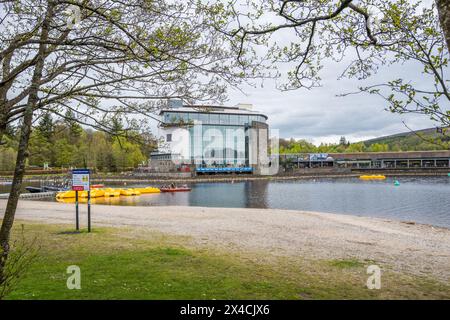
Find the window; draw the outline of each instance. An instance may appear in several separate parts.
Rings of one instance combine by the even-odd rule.
[[[166,137],[166,142],[172,142],[172,134],[167,134]]]
[[[196,120],[198,121],[199,119],[198,114],[194,113],[189,113],[189,120],[192,121]]]
[[[210,114],[210,123],[213,124],[219,124],[219,115],[217,114]]]
[[[239,117],[239,122],[241,125],[248,124],[249,122],[249,116],[245,116],[241,115]]]
[[[230,115],[230,118],[229,123],[232,125],[239,125],[239,116],[237,115]]]
[[[227,114],[220,114],[220,124],[229,124],[229,120],[230,116]]]
[[[164,121],[165,123],[169,123],[171,119],[172,114],[170,113],[165,113],[164,116]]]
[[[209,122],[209,115],[207,114],[199,114],[199,121],[201,121],[203,125],[208,124]]]
[[[189,117],[187,113],[180,113],[179,115],[179,119],[185,123],[187,123],[189,121]]]

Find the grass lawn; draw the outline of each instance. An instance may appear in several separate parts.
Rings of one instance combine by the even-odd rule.
[[[71,225],[45,225],[21,221],[16,223],[14,237],[18,237],[20,224],[24,224],[26,239],[35,239],[39,249],[39,254],[13,292],[8,295],[6,299],[328,299],[433,298],[450,298],[450,286],[427,278],[395,273],[383,265],[382,286],[381,290],[369,290],[365,287],[367,278],[366,267],[374,261],[360,261],[356,259],[315,261],[305,260],[300,257],[277,257],[260,252],[233,252],[229,250],[195,245],[191,238],[171,236],[143,229],[98,228],[92,233],[71,233]],[[66,270],[71,264],[81,267],[81,290],[69,290],[66,286],[67,275]]]

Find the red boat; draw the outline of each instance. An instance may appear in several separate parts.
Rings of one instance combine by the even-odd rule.
[[[160,190],[162,192],[182,192],[191,191],[191,188],[190,188],[186,186],[182,186],[180,187],[161,187]]]

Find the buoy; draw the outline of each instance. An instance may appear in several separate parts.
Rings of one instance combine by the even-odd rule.
[[[360,179],[365,180],[383,180],[387,178],[383,175],[363,175],[359,177]]]
[[[399,186],[400,184],[401,183],[397,180],[395,180],[394,183],[395,186]]]

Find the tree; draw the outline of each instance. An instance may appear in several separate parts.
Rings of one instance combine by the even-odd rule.
[[[40,119],[38,124],[37,129],[41,136],[45,138],[50,143],[53,135],[54,125],[52,117],[50,113],[51,112],[45,112]]]
[[[76,142],[80,137],[83,131],[82,128],[79,123],[78,123],[74,113],[71,109],[67,109],[65,114],[64,117],[64,121],[66,124],[68,128],[69,132],[69,136],[70,142],[71,144],[76,143]]]
[[[64,119],[69,113],[71,121],[109,132],[112,118],[119,117],[125,122],[125,130],[138,129],[141,123],[171,98],[183,99],[187,101],[223,101],[226,85],[237,85],[245,75],[233,59],[233,51],[227,46],[224,38],[210,23],[211,10],[203,6],[198,6],[196,1],[155,1],[133,0],[124,2],[120,0],[99,1],[47,0],[6,0],[1,2],[0,68],[0,141],[2,141],[7,125],[21,120],[20,135],[13,181],[0,232],[0,283],[9,251],[9,239],[23,179],[33,121],[35,117],[47,112]],[[67,146],[60,145],[64,151]]]
[[[389,146],[387,144],[373,143],[368,149],[369,152],[384,152],[389,151]],[[404,150],[407,151],[409,150]]]
[[[44,134],[38,129],[31,133],[30,139],[29,154],[28,160],[30,165],[34,165],[42,167],[44,163],[48,163],[54,166],[55,158],[55,150],[54,141],[50,141],[49,139],[53,139],[53,137],[48,137]]]
[[[321,1],[309,0],[282,0],[254,1],[231,1],[225,10],[235,21],[226,23],[216,20],[217,27],[230,37],[241,61],[246,61],[256,54],[266,52],[270,60],[268,67],[274,63],[296,63],[295,68],[288,73],[289,81],[281,87],[286,90],[302,88],[312,88],[320,85],[320,73],[324,59],[340,62],[346,57],[354,57],[341,76],[354,77],[364,81],[375,73],[381,66],[399,63],[408,63],[417,67],[417,77],[422,80],[418,83],[399,77],[385,82],[360,87],[355,93],[367,93],[381,96],[387,105],[386,109],[396,113],[418,113],[428,116],[440,126],[448,126],[450,122],[450,91],[448,85],[448,67],[450,40],[450,4],[445,0],[440,0],[424,3],[408,0],[328,0]],[[286,42],[283,38],[290,35],[295,40]]]
[[[112,152],[114,159],[116,168],[127,169],[125,168],[135,167],[143,162],[145,159],[138,145],[122,138],[117,138],[112,145]]]
[[[14,160],[16,157],[16,152],[12,147],[6,146],[0,149],[0,170],[9,171],[14,170]]]

